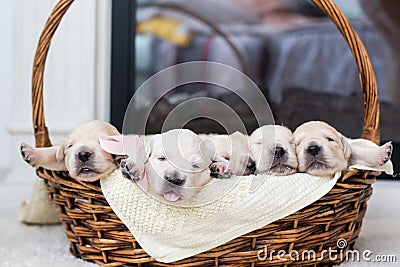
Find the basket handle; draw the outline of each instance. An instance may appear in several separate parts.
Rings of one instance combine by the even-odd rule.
[[[75,0],[60,0],[55,7],[47,21],[41,34],[34,58],[32,78],[32,111],[34,132],[36,147],[47,147],[51,146],[51,143],[46,125],[45,124],[43,100],[43,88],[45,64],[52,39],[64,15]]]
[[[332,0],[313,0],[314,3],[333,21],[340,31],[348,44],[356,61],[358,68],[363,98],[364,118],[364,125],[362,137],[370,140],[376,143],[380,142],[379,119],[380,112],[379,110],[378,93],[375,75],[369,57],[363,44],[357,34],[351,26],[345,16]],[[74,0],[60,0],[56,5],[47,21],[41,34],[34,58],[32,78],[32,115],[36,147],[47,147],[52,145],[49,136],[47,128],[45,124],[43,98],[43,91],[44,73],[46,61],[52,39],[63,17],[70,7]]]
[[[378,91],[375,74],[369,57],[365,48],[357,33],[356,33],[343,13],[332,0],[312,0],[332,21],[340,31],[348,44],[357,64],[362,92],[364,115],[364,126],[362,136],[364,138],[372,141],[378,145],[380,142],[380,111],[378,97]]]

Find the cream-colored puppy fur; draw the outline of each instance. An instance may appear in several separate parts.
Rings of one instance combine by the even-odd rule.
[[[21,155],[25,161],[35,168],[40,167],[47,169],[59,171],[68,171],[70,176],[75,179],[83,181],[94,181],[118,168],[117,158],[101,149],[99,142],[99,137],[119,134],[118,130],[109,123],[96,120],[80,123],[60,145],[47,148],[34,148],[25,143],[21,144]]]
[[[146,157],[144,165],[133,162],[128,158],[121,163],[122,172],[125,177],[134,180],[139,180],[142,173],[145,173],[148,185],[148,191],[168,201],[174,202],[179,200],[190,199],[204,185],[211,180],[211,170],[215,167],[215,171],[224,176],[228,176],[229,171],[228,166],[229,162],[217,155],[211,145],[205,141],[203,142],[198,135],[191,131],[186,129],[174,129],[162,134],[155,135],[145,144],[146,148]],[[144,166],[145,170],[141,170],[139,166]]]
[[[217,155],[222,157],[229,161],[229,167],[233,174],[238,176],[245,175],[249,175],[255,173],[255,164],[254,160],[250,157],[249,150],[249,140],[248,136],[246,136],[239,132],[236,132],[230,135],[215,135],[207,136],[202,139],[206,140],[208,139],[211,141],[215,148]]]
[[[323,176],[333,175],[336,172],[340,172],[346,170],[351,165],[380,166],[384,165],[390,158],[392,153],[392,146],[390,142],[380,147],[365,147],[349,144],[348,139],[327,123],[319,121],[312,121],[303,124],[298,127],[294,133],[294,137],[299,165],[298,170],[312,175]]]
[[[286,127],[278,125],[265,125],[255,130],[250,137],[250,155],[256,162],[256,173],[261,174],[284,175],[289,175],[295,173],[298,165],[294,143],[292,132]]]
[[[69,170],[71,177],[76,179],[90,181],[98,179],[99,176],[110,172],[118,167],[112,155],[104,152],[100,147],[98,141],[98,137],[102,135],[115,135],[119,133],[116,128],[107,123],[99,121],[90,121],[78,125],[69,136],[60,145],[47,148],[34,148],[25,143],[21,144],[21,155],[25,161],[34,167],[42,167],[52,170]],[[59,213],[54,204],[48,198],[48,193],[42,178],[37,178],[34,183],[32,194],[28,202],[23,202],[19,211],[19,218],[22,222],[30,224],[51,224],[60,222]],[[78,162],[76,154],[82,151],[89,151],[93,152],[86,163]]]

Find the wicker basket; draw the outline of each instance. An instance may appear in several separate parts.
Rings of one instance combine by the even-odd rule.
[[[341,262],[340,256],[335,260],[329,258],[322,250],[337,249],[337,241],[342,238],[346,240],[348,245],[343,251],[352,248],[358,237],[367,205],[375,178],[368,173],[355,170],[344,174],[334,188],[324,197],[298,212],[211,250],[172,264],[180,266],[328,266]],[[170,265],[157,262],[146,253],[112,210],[103,196],[99,183],[86,183],[71,179],[67,173],[38,169],[37,174],[46,180],[51,197],[60,209],[71,251],[77,257],[106,266],[134,265],[139,266],[168,266]],[[363,93],[364,113],[364,127],[362,137],[379,143],[379,109],[375,76],[368,56],[362,43],[342,13],[331,0],[313,0],[335,23],[348,43],[357,63],[360,74],[360,80]],[[43,99],[43,82],[45,64],[52,38],[64,15],[74,0],[60,0],[56,6],[46,24],[40,39],[34,60],[32,92],[33,116],[34,133],[37,147],[46,147],[51,145],[44,118]],[[282,257],[275,256],[264,261],[258,260],[259,248],[266,245],[271,250],[297,251],[314,250],[318,259],[292,260],[288,254]]]

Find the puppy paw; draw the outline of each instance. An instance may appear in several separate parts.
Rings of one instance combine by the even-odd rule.
[[[377,161],[378,165],[382,166],[383,165],[390,160],[391,156],[392,156],[393,148],[392,142],[388,142],[383,145],[379,147],[379,151],[377,154]]]
[[[26,162],[33,167],[37,168],[37,157],[35,148],[34,148],[29,145],[25,143],[22,143],[20,147],[20,152],[23,159]]]
[[[232,172],[226,164],[221,162],[215,162],[210,165],[211,177],[222,179],[230,178],[233,174]]]
[[[136,182],[140,180],[141,178],[139,170],[136,164],[132,161],[128,159],[123,159],[120,164],[121,172],[124,177],[128,179]]]

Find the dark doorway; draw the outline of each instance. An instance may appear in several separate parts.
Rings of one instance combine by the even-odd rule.
[[[132,0],[113,0],[112,5],[112,23],[111,68],[111,107],[110,122],[114,125],[121,131],[125,111],[128,104],[135,91],[135,46],[136,24],[135,19],[136,1]]]

